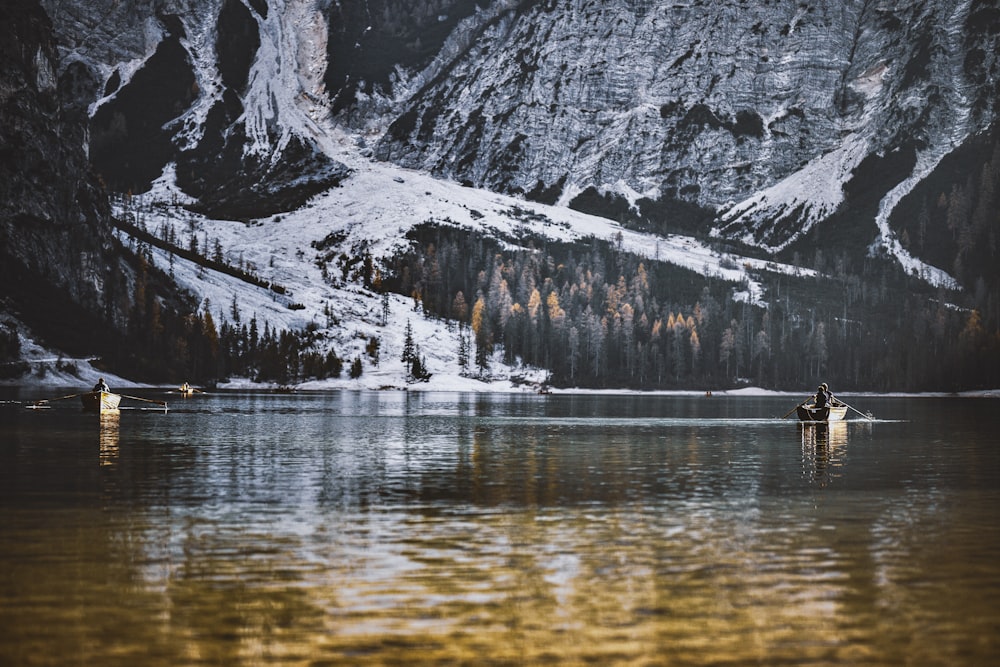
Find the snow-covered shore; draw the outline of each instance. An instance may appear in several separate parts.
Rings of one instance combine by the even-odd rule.
[[[622,388],[551,387],[545,384],[546,373],[538,369],[513,370],[510,375],[489,380],[448,373],[435,374],[426,382],[408,382],[401,363],[388,363],[355,379],[346,377],[308,381],[291,385],[295,390],[307,392],[362,391],[398,391],[454,393],[542,393],[554,395],[649,396],[679,396],[725,398],[776,397],[803,398],[807,392],[792,390],[778,390],[751,386],[732,389],[643,390]],[[79,387],[88,389],[103,377],[113,389],[174,389],[175,385],[160,385],[138,382],[95,368],[90,359],[59,356],[29,340],[23,349],[25,361],[32,370],[18,378],[0,380],[0,387],[32,389]],[[837,392],[837,396],[861,398],[1000,398],[1000,389],[951,392]],[[265,392],[277,389],[276,384],[255,382],[247,378],[232,378],[217,385],[219,391]]]

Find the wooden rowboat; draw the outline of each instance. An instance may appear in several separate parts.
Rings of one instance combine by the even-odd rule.
[[[104,414],[105,413],[118,412],[118,407],[122,397],[115,393],[100,391],[94,391],[86,393],[80,395],[81,400],[84,411]]]
[[[796,412],[799,420],[803,422],[831,422],[843,420],[846,415],[848,406],[844,405],[838,406],[827,406],[820,408],[816,407],[813,403],[809,405],[801,405],[796,408]]]

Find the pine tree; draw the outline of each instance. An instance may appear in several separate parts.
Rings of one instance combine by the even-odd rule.
[[[380,358],[380,350],[381,342],[379,338],[374,336],[368,339],[366,346],[366,352],[371,359],[374,366],[378,366]]]
[[[573,326],[569,329],[568,340],[568,352],[569,378],[571,382],[575,382],[580,359],[580,346],[579,333],[577,327]]]
[[[412,381],[427,382],[432,375],[426,371],[426,362],[417,351],[414,355],[408,372],[409,378]]]
[[[464,373],[468,370],[469,360],[469,343],[467,331],[464,323],[460,322],[459,327],[459,344],[457,361],[462,373]]]
[[[454,299],[452,305],[452,317],[459,322],[465,322],[468,316],[468,308],[462,291],[458,291]]]
[[[373,281],[374,269],[372,257],[370,253],[366,252],[363,257],[362,264],[362,278],[363,284],[366,289],[371,289],[373,285]]]
[[[401,361],[405,364],[409,364],[413,359],[415,351],[415,346],[413,338],[411,323],[408,319],[407,322],[405,332],[404,343],[401,357]]]
[[[486,306],[482,296],[474,303],[472,318],[472,328],[475,335],[476,347],[476,364],[482,373],[488,366],[489,357],[492,352],[492,339],[488,321],[486,317]]]

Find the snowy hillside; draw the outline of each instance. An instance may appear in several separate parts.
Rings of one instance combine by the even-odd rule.
[[[596,237],[651,261],[667,262],[731,283],[735,297],[759,303],[764,296],[756,275],[763,271],[808,276],[814,272],[793,266],[719,253],[692,238],[676,235],[663,237],[631,231],[605,219],[460,185],[365,158],[356,138],[336,132],[337,159],[350,166],[353,174],[341,185],[315,197],[299,210],[247,223],[209,218],[185,209],[186,196],[177,190],[170,168],[149,193],[133,199],[127,210],[118,210],[120,217],[135,217],[148,230],[161,234],[168,225],[184,243],[193,234],[204,247],[221,246],[227,264],[251,267],[255,274],[286,289],[284,295],[205,268],[154,248],[155,262],[204,303],[207,299],[216,322],[232,321],[234,303],[244,321],[256,316],[260,327],[301,330],[312,323],[342,359],[361,357],[368,337],[378,337],[382,343],[379,365],[367,367],[359,380],[340,379],[309,383],[303,387],[336,386],[375,388],[406,385],[406,370],[400,360],[407,323],[433,377],[419,388],[456,388],[485,385],[459,375],[457,330],[438,320],[425,319],[410,299],[390,294],[388,320],[383,326],[381,296],[358,285],[325,279],[315,260],[318,252],[311,244],[337,232],[344,239],[339,246],[358,252],[368,251],[376,259],[389,257],[407,246],[406,232],[425,221],[462,226],[508,242],[526,232],[556,240],[573,241]],[[544,371],[504,367],[496,360],[491,371],[492,378],[506,382],[517,376],[536,383],[545,379]]]

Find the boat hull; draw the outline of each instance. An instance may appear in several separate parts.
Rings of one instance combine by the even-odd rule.
[[[120,395],[109,392],[97,391],[81,394],[82,407],[84,411],[103,414],[106,413],[118,412],[118,407],[121,399]]]
[[[799,406],[796,410],[798,419],[803,422],[827,422],[840,421],[845,418],[847,411],[847,406],[830,406],[819,408],[812,406]]]

